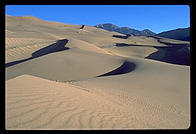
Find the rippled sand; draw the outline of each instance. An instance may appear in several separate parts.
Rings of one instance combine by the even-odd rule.
[[[189,50],[186,46],[189,42],[180,41],[157,37],[135,36],[131,36],[125,39],[119,37],[124,35],[114,32],[110,32],[92,27],[86,26],[82,29],[77,25],[64,24],[55,22],[48,22],[32,17],[16,17],[6,16],[6,117],[6,129],[11,130],[20,129],[24,130],[39,129],[88,129],[180,129],[187,129],[190,125],[190,66],[177,64],[171,64],[167,58],[173,56],[165,50],[168,50],[167,42],[177,46],[182,45],[179,49],[175,49],[175,58],[182,56],[188,56],[183,59],[179,59],[178,62],[184,61],[190,54]],[[126,45],[117,46],[118,43]]]

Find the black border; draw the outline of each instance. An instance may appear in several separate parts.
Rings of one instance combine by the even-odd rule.
[[[16,0],[17,1],[9,0],[4,0],[4,4],[17,5],[28,5],[28,4],[32,5],[36,4],[35,5],[41,4],[46,5],[57,5],[61,4],[70,5],[122,5],[126,4],[133,5],[157,5],[155,4],[162,5],[183,5],[190,4],[192,0],[128,0],[130,1],[126,0],[90,0],[92,1],[84,0],[73,0],[69,1],[61,0],[54,0],[56,1],[48,0],[29,0],[22,1]]]
[[[1,45],[0,54],[1,54],[0,58],[2,70],[1,71],[1,78],[2,82],[0,90],[0,106],[1,104],[0,111],[0,116],[1,114],[0,120],[1,118],[0,127],[0,133],[4,132],[5,126],[5,7],[2,5],[0,5],[0,10],[1,8],[0,14],[1,18],[0,16],[0,26],[1,24],[0,28],[1,32],[0,33],[1,41],[0,39],[0,44],[3,44]]]
[[[79,133],[83,132],[88,133],[122,133],[127,132],[140,134],[141,133],[150,133],[148,134],[157,133],[187,133],[191,133],[193,129],[192,118],[193,120],[192,96],[192,76],[193,68],[192,70],[193,64],[192,59],[193,49],[194,45],[192,45],[193,43],[193,21],[194,23],[193,16],[193,1],[191,0],[131,0],[133,1],[129,0],[124,1],[120,0],[94,0],[84,1],[65,0],[61,1],[57,0],[28,0],[22,1],[3,0],[0,4],[0,16],[1,14],[0,21],[0,28],[1,32],[0,37],[4,39],[0,40],[1,44],[0,53],[1,54],[0,58],[2,70],[1,73],[2,78],[1,79],[4,84],[1,84],[0,95],[1,112],[0,123],[0,134],[3,133],[56,133]],[[191,47],[190,51],[191,55],[190,74],[191,80],[190,85],[191,83],[191,90],[190,94],[191,98],[191,117],[190,126],[187,130],[185,129],[154,129],[156,130],[151,129],[131,130],[6,130],[5,127],[5,74],[5,44],[5,31],[5,6],[7,5],[188,5],[190,9],[190,41]]]

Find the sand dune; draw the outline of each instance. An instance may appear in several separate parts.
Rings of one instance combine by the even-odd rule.
[[[119,98],[122,103],[134,108],[131,110],[136,110],[135,112],[140,114],[141,119],[147,122],[149,121],[153,124],[163,128],[178,128],[182,127],[185,128],[189,126],[190,116],[190,77],[188,67],[179,66],[167,64],[164,64],[160,62],[156,62],[139,59],[131,59],[129,60],[136,64],[136,69],[129,73],[119,75],[115,75],[104,77],[100,77],[91,79],[84,81],[73,82],[73,84],[92,90],[97,93],[102,95],[111,96],[112,100]],[[139,104],[139,102],[142,106],[138,108]]]
[[[148,45],[140,45],[132,44],[118,43],[114,46],[119,47],[138,47],[136,48],[141,47],[155,48],[159,50],[157,51],[152,53],[145,57],[146,58],[152,59],[160,61],[163,61],[169,63],[183,65],[190,65],[190,52],[188,48],[189,46],[189,44],[179,44],[168,42],[170,43],[161,42],[163,43],[167,45],[168,46],[164,46]]]
[[[128,61],[124,61],[124,63],[119,67],[114,70],[104,74],[97,76],[98,77],[106,76],[117,75],[128,73],[132,71],[136,68],[135,64]]]
[[[102,73],[117,67],[121,65],[123,61],[123,59],[119,57],[117,57],[107,54],[102,54],[93,52],[85,51],[81,49],[77,48],[70,48],[70,49],[63,51],[58,52],[49,54],[36,58],[6,68],[6,80],[25,74],[28,74],[52,80],[58,80],[62,81],[73,80],[78,80],[92,78]]]
[[[31,57],[33,52],[34,52],[40,49],[56,42],[57,41],[52,40],[48,40],[32,38],[27,39],[23,38],[6,38],[6,63],[11,62],[18,60],[20,60]]]
[[[152,36],[129,36],[88,26],[66,24],[55,22],[49,22],[30,16],[24,16],[18,17],[6,16],[6,44],[5,48],[6,60],[6,77],[6,129],[10,130],[19,129],[26,130],[35,129],[88,129],[174,129],[187,129],[190,125],[190,43],[185,41],[181,41]]]
[[[121,97],[112,97],[106,94],[104,96],[96,93],[96,92],[83,88],[65,83],[60,83],[46,80],[26,75],[15,78],[6,82],[7,87],[6,106],[6,112],[7,110],[6,119],[6,128],[10,130],[15,129],[67,129],[116,129],[135,129],[144,128],[148,129],[159,128],[183,128],[189,127],[185,119],[188,118],[182,113],[177,113],[176,108],[179,108],[176,106],[171,106],[170,111],[164,111],[161,106],[157,105],[153,105],[149,100],[142,99],[138,96],[133,95],[128,97],[125,92],[121,91],[119,95]],[[124,103],[128,102],[129,104]]]
[[[103,129],[138,128],[148,128],[153,126],[147,123],[137,119],[130,108],[124,107],[112,101],[109,101],[106,96],[104,97],[98,95],[90,91],[84,90],[75,86],[68,84],[63,83],[59,83],[38,78],[32,76],[24,75],[5,82],[7,86],[6,107],[7,112],[6,117],[6,128],[10,130],[15,129],[26,129],[24,130],[33,129]],[[20,98],[17,97],[20,96]]]
[[[56,52],[63,51],[68,49],[70,48],[66,47],[65,46],[68,41],[67,39],[63,39],[65,40],[60,40],[53,44],[38,50],[34,52],[33,52],[31,57],[25,59],[12,62],[6,63],[5,67],[9,67],[20,63],[23,62],[39,57],[44,55]]]
[[[190,51],[189,51],[187,46],[182,46],[178,45],[180,46],[166,47],[154,47],[158,49],[158,51],[153,53],[146,57],[146,58],[162,61],[169,63],[183,65],[188,65],[189,67],[190,63]]]
[[[180,41],[172,39],[160,38],[157,41],[166,45],[168,46],[166,47],[154,47],[158,49],[158,51],[153,53],[146,57],[147,58],[162,61],[169,63],[183,65],[190,65],[190,46],[189,42],[185,41]]]

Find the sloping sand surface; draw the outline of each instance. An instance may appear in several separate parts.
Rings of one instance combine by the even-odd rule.
[[[190,43],[186,41],[181,41],[152,36],[126,36],[115,32],[111,32],[101,29],[84,25],[82,29],[80,25],[74,25],[55,22],[47,22],[31,16],[24,16],[18,17],[6,16],[6,64],[6,112],[6,129],[12,130],[17,129],[83,129],[185,129],[189,128],[190,124]]]
[[[104,96],[96,93],[96,92],[83,88],[65,83],[61,83],[47,80],[27,75],[22,75],[6,82],[7,89],[6,94],[6,128],[10,130],[13,129],[119,129],[126,128],[124,129],[145,128],[160,128],[157,126],[161,126],[161,128],[174,128],[189,127],[185,119],[188,118],[184,113],[178,113],[175,108],[171,104],[171,109],[162,109],[162,107],[158,105],[154,105],[140,96],[133,94],[128,97],[126,89],[122,90],[119,95],[121,97],[115,97],[105,94]],[[128,101],[128,104],[124,103]]]
[[[130,107],[124,107],[121,105],[112,101],[108,100],[106,96],[103,97],[85,89],[79,87],[64,83],[60,83],[39,78],[27,75],[22,75],[6,82],[7,89],[6,102],[6,129],[12,130],[13,129],[78,129],[113,129],[128,128],[153,128],[153,126],[138,119],[133,112]]]
[[[6,80],[25,74],[28,74],[52,80],[58,80],[62,81],[73,80],[79,80],[83,79],[92,78],[110,70],[111,70],[117,67],[115,66],[120,66],[122,62],[122,58],[116,57],[109,55],[96,53],[87,51],[83,51],[80,49],[69,49],[67,50],[50,54],[46,55],[30,60],[6,68]]]
[[[149,121],[153,124],[157,126],[161,126],[165,128],[188,128],[190,121],[190,72],[189,68],[177,65],[173,65],[165,63],[144,60],[134,58],[136,59],[128,59],[136,64],[136,69],[129,73],[120,75],[114,75],[95,78],[84,81],[74,82],[72,83],[81,86],[85,88],[90,89],[99,94],[109,96],[113,98],[120,98],[123,104],[127,104],[127,106],[137,106],[140,102],[142,106],[137,110],[142,110],[138,113],[145,115],[145,117],[139,116],[147,122]]]
[[[8,67],[21,63],[26,61],[31,60],[35,58],[37,58],[44,55],[50,54],[56,52],[63,51],[69,49],[69,47],[65,47],[66,43],[67,45],[68,40],[66,39],[62,40],[60,40],[55,43],[53,43],[53,44],[38,50],[32,53],[32,56],[28,58],[21,60],[19,60],[7,63],[5,66]]]
[[[115,75],[119,75],[129,73],[135,69],[136,67],[137,66],[133,63],[129,61],[127,61],[125,60],[123,64],[119,67],[114,70],[104,74],[97,76],[98,77],[108,76]]]

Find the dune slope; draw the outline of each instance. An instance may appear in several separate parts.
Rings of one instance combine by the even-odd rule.
[[[190,125],[190,59],[190,43],[186,41],[173,40],[156,36],[126,36],[122,34],[84,25],[81,26],[54,22],[47,22],[31,16],[26,16],[16,17],[6,16],[6,48],[5,52],[6,56],[6,61],[5,66],[6,76],[6,129],[12,130],[17,129],[27,130],[34,129],[97,129],[187,129]]]
[[[47,80],[27,75],[22,75],[6,82],[7,87],[6,106],[6,129],[12,130],[13,129],[20,129],[24,130],[35,129],[103,129],[138,128],[154,128],[151,124],[138,119],[130,108],[124,107],[107,99],[107,96],[104,97],[82,88],[65,83],[61,83]]]

